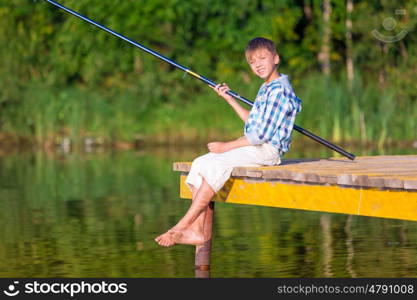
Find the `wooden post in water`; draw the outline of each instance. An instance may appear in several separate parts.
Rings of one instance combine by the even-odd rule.
[[[204,235],[206,242],[200,246],[196,246],[195,259],[195,267],[196,271],[208,271],[210,268],[210,260],[212,240],[212,232],[214,213],[214,202],[210,202],[210,203],[207,209],[205,218],[204,223]]]

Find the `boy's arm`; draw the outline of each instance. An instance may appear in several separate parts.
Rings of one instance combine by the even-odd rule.
[[[218,93],[218,95],[225,99],[228,104],[232,107],[237,114],[243,121],[244,122],[246,122],[248,118],[250,112],[246,109],[241,106],[233,97],[227,94],[227,92],[231,89],[224,83],[222,84],[217,85],[214,87],[209,86]]]
[[[215,153],[221,153],[229,151],[236,148],[247,146],[251,145],[250,144],[248,140],[245,136],[243,136],[235,140],[228,142],[214,142],[210,143],[207,145],[210,152]]]

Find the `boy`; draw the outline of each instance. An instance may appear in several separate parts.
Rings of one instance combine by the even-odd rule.
[[[255,38],[248,43],[245,52],[246,59],[254,73],[265,81],[260,88],[251,111],[246,110],[231,96],[226,93],[230,88],[225,84],[219,85],[213,88],[218,94],[226,100],[245,123],[244,136],[229,142],[213,142],[208,144],[209,153],[199,157],[193,161],[186,183],[192,191],[193,199],[191,206],[182,219],[172,228],[165,233],[157,237],[155,241],[162,246],[168,247],[177,243],[182,244],[200,245],[204,243],[203,227],[205,214],[208,205],[213,197],[222,187],[229,178],[234,167],[241,166],[280,165],[280,158],[289,148],[291,137],[291,133],[294,123],[296,114],[301,111],[301,100],[295,95],[287,76],[278,72],[279,57],[273,42],[264,38]]]

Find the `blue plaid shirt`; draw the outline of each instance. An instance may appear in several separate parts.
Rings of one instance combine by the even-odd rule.
[[[301,100],[295,94],[287,75],[281,74],[279,77],[268,83],[264,83],[259,90],[254,104],[251,110],[248,118],[245,124],[244,133],[250,144],[257,145],[265,143],[269,143],[278,149],[281,155],[288,151],[291,143],[291,133],[294,125],[296,114],[301,111]]]

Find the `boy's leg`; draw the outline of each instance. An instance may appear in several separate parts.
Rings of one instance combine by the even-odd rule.
[[[208,207],[197,217],[197,218],[192,224],[190,228],[191,229],[196,232],[203,232],[204,228],[204,222],[206,214]],[[192,201],[195,201],[197,193],[198,193],[198,189],[193,186],[192,187],[191,189],[192,193]]]
[[[195,198],[190,207],[182,219],[172,228],[165,233],[159,236],[155,240],[162,246],[171,246],[176,243],[198,245],[202,244],[204,241],[203,226],[199,226],[199,223],[204,221],[204,215],[209,203],[215,194],[215,193],[208,183],[203,179],[201,186],[195,196]],[[198,223],[193,226],[196,221]]]

